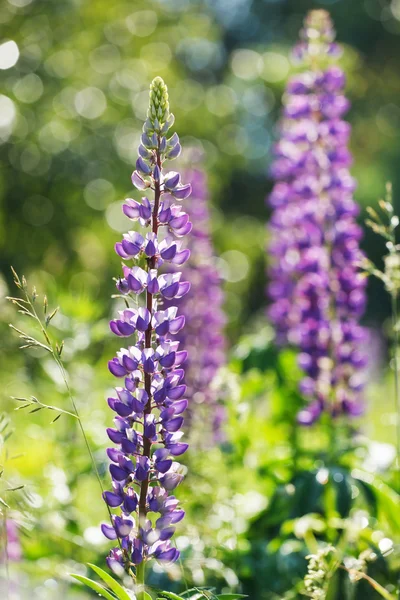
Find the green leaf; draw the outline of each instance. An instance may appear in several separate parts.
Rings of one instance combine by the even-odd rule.
[[[184,600],[182,597],[175,594],[171,592],[166,592],[162,591],[164,592],[158,592],[158,596],[159,596],[157,600],[165,600],[163,599],[172,600]]]
[[[202,588],[194,587],[182,593],[182,600],[190,600],[194,599],[205,598],[209,600],[211,597],[215,598],[215,596],[212,592],[214,588]]]
[[[201,597],[206,599],[207,600],[214,600],[216,597],[214,593],[210,590],[206,589],[194,588],[194,590],[200,594],[201,594]],[[199,598],[196,594],[193,598],[194,598],[197,600]]]
[[[0,497],[0,504],[1,504],[7,508],[11,508],[10,507],[3,498]]]
[[[376,513],[375,515],[380,522],[386,524],[391,530],[393,535],[398,535],[400,531],[400,495],[388,485],[375,476],[374,477],[358,469],[353,476],[364,491],[369,492],[376,504]]]
[[[142,600],[153,600],[151,596],[146,592],[141,592]]]
[[[116,597],[105,589],[103,586],[92,580],[84,576],[79,575],[75,574],[71,574],[71,576],[88,587],[107,600],[116,600]]]
[[[117,596],[119,600],[131,600],[131,598],[127,592],[112,576],[102,569],[94,564],[88,563],[88,565],[108,586]]]

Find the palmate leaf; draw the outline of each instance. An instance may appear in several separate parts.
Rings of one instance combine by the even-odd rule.
[[[108,586],[116,595],[119,600],[132,600],[132,598],[119,582],[115,580],[112,576],[99,567],[88,562],[88,565]]]
[[[94,591],[99,595],[107,600],[116,600],[116,596],[108,591],[101,585],[94,581],[84,576],[79,575],[75,574],[71,574],[71,576],[88,587]]]

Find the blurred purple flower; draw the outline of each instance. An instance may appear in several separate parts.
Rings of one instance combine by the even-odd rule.
[[[207,419],[210,414],[210,421],[215,441],[219,441],[224,420],[224,407],[218,403],[218,389],[213,384],[216,374],[225,361],[225,338],[223,330],[226,321],[222,306],[224,298],[221,286],[221,277],[215,264],[213,248],[210,234],[207,181],[204,172],[198,169],[185,172],[186,178],[192,182],[192,193],[188,206],[193,222],[193,228],[187,246],[190,251],[190,257],[183,270],[183,279],[191,282],[191,290],[176,302],[181,314],[185,316],[185,327],[177,334],[176,339],[180,341],[182,349],[188,351],[188,359],[185,366],[185,382],[188,387],[187,395],[189,402],[189,416],[192,417],[191,406],[202,404],[207,406]],[[176,303],[167,299],[164,306],[169,306]],[[201,419],[206,415],[201,414]]]
[[[299,350],[298,362],[305,375],[300,385],[301,393],[309,399],[309,404],[297,415],[300,424],[311,425],[324,410],[334,416],[345,414],[357,416],[362,412],[361,396],[366,358],[362,348],[366,340],[365,330],[358,324],[366,303],[365,291],[366,279],[358,269],[362,256],[358,243],[363,233],[355,221],[359,209],[352,197],[356,184],[349,172],[351,155],[347,147],[351,127],[341,118],[350,105],[343,94],[345,78],[340,68],[331,61],[337,53],[331,19],[326,11],[319,10],[310,12],[302,31],[302,42],[295,52],[308,66],[307,70],[289,80],[285,97],[280,141],[275,145],[275,159],[270,170],[276,182],[268,201],[274,210],[269,227],[270,239],[268,250],[271,259],[269,293],[272,300],[269,315],[276,328],[278,342],[291,345]]]
[[[180,153],[179,136],[166,137],[174,119],[169,109],[167,88],[161,78],[156,78],[151,85],[148,117],[144,125],[138,160],[131,181],[140,190],[154,191],[154,201],[144,197],[140,203],[128,198],[123,208],[125,215],[148,231],[129,231],[116,246],[116,252],[125,261],[122,279],[118,280],[117,287],[129,307],[119,313],[118,318],[111,321],[110,328],[117,336],[130,338],[128,347],[121,349],[109,363],[109,371],[122,382],[114,397],[108,399],[109,406],[116,414],[113,427],[107,430],[109,438],[117,446],[108,449],[113,489],[104,493],[104,499],[110,509],[118,509],[118,514],[112,514],[112,525],[103,524],[102,530],[107,539],[119,540],[119,546],[111,551],[107,563],[116,574],[135,565],[138,583],[143,583],[143,571],[137,567],[152,558],[166,562],[176,561],[180,553],[169,541],[175,530],[174,526],[184,515],[175,497],[170,494],[183,480],[182,469],[174,458],[186,452],[187,445],[181,441],[182,414],[186,407],[183,363],[188,353],[179,349],[179,342],[168,339],[182,330],[186,318],[178,313],[176,300],[182,298],[191,288],[178,271],[168,276],[157,271],[166,262],[181,266],[189,257],[189,252],[181,247],[180,239],[190,233],[192,226],[187,215],[176,202],[188,197],[192,186],[182,184],[178,173],[163,171],[165,160]],[[149,512],[159,512],[163,516],[154,523],[147,516]],[[166,311],[157,305],[166,298],[170,304]]]
[[[22,557],[22,550],[20,542],[20,537],[18,527],[14,520],[8,518],[5,522],[5,532],[0,533],[4,534],[0,535],[0,538],[2,538],[5,533],[6,539],[2,541],[3,550],[0,554],[0,563],[11,562],[19,562]],[[3,524],[1,526],[3,529]]]

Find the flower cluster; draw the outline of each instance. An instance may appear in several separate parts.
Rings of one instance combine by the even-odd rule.
[[[308,571],[304,579],[305,591],[307,595],[314,600],[323,600],[326,598],[329,581],[329,576],[332,569],[331,560],[336,551],[333,546],[328,545],[328,546],[319,549],[316,554],[309,555],[306,557],[308,561]]]
[[[208,188],[205,174],[199,168],[186,173],[186,177],[192,182],[192,193],[189,207],[194,226],[188,244],[191,254],[183,270],[184,278],[191,282],[191,291],[177,302],[181,314],[185,316],[185,328],[178,333],[177,338],[181,343],[181,347],[188,351],[188,358],[185,368],[185,382],[188,387],[187,396],[189,400],[189,408],[194,405],[205,404],[212,420],[211,424],[215,439],[219,439],[221,426],[224,420],[224,407],[217,402],[218,389],[212,385],[218,370],[224,363],[225,338],[223,331],[225,323],[225,316],[222,309],[223,297],[221,286],[221,277],[215,265],[209,227]],[[166,300],[166,306],[170,306],[173,301]],[[189,417],[193,416],[189,411]]]
[[[362,409],[360,394],[363,387],[366,358],[360,347],[365,340],[365,330],[358,325],[365,308],[365,277],[358,269],[363,257],[358,244],[362,234],[355,220],[359,210],[353,199],[355,183],[349,172],[351,157],[347,145],[351,128],[342,118],[350,105],[343,94],[345,78],[341,69],[331,62],[331,56],[337,54],[337,47],[333,43],[334,33],[328,12],[312,11],[306,19],[301,42],[296,53],[308,66],[306,71],[290,79],[284,99],[284,111],[281,127],[281,139],[276,145],[272,173],[276,182],[269,199],[273,212],[270,225],[269,253],[271,257],[269,294],[273,302],[268,313],[276,328],[278,341],[299,348],[299,363],[306,375],[301,383],[301,392],[311,400],[298,416],[299,422],[311,425],[324,410],[335,416],[341,414],[358,415]]]
[[[125,215],[142,226],[143,235],[135,230],[124,235],[122,241],[116,244],[116,252],[124,261],[122,278],[118,280],[117,287],[127,306],[110,325],[112,332],[120,337],[130,338],[129,345],[119,351],[109,363],[110,372],[122,381],[114,397],[108,399],[109,406],[115,412],[114,427],[107,430],[108,436],[116,446],[108,449],[113,490],[104,493],[104,499],[110,509],[120,508],[120,514],[112,515],[112,525],[103,524],[102,529],[108,539],[118,540],[118,546],[112,550],[107,563],[116,573],[136,565],[136,570],[152,557],[160,561],[171,562],[177,560],[180,552],[170,542],[177,524],[184,516],[176,498],[170,494],[183,479],[182,469],[175,459],[186,451],[188,445],[181,441],[182,414],[186,408],[183,364],[188,353],[179,350],[179,340],[170,339],[184,327],[185,317],[177,315],[177,307],[172,305],[165,309],[158,306],[161,300],[173,302],[187,294],[191,284],[182,280],[180,272],[159,275],[158,271],[163,263],[181,265],[190,257],[190,251],[181,247],[181,239],[191,231],[192,226],[188,216],[176,202],[187,198],[191,192],[191,185],[182,185],[179,173],[163,171],[164,160],[178,157],[181,149],[177,134],[167,137],[174,118],[169,109],[167,88],[159,76],[151,84],[148,117],[144,125],[136,167],[131,180],[138,190],[152,192],[153,199],[143,198],[141,203],[129,198],[122,207]]]

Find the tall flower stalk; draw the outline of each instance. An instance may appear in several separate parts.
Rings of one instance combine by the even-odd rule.
[[[276,145],[272,173],[276,182],[269,199],[273,212],[269,228],[270,235],[269,252],[271,258],[269,294],[272,300],[269,315],[276,328],[278,342],[292,346],[299,351],[298,362],[305,374],[300,385],[301,392],[310,401],[298,415],[298,421],[306,426],[315,422],[324,411],[334,417],[343,414],[358,416],[362,411],[361,393],[363,388],[366,358],[360,347],[365,341],[365,331],[358,323],[364,311],[366,277],[358,270],[362,255],[358,245],[362,233],[355,221],[359,209],[353,198],[355,183],[349,172],[352,159],[347,146],[351,127],[342,118],[350,105],[344,94],[345,77],[341,69],[334,63],[339,52],[334,40],[335,35],[329,14],[323,10],[315,10],[307,16],[295,54],[302,64],[304,71],[290,79],[284,98],[284,110],[280,130],[281,139]]]
[[[106,450],[111,462],[112,491],[103,493],[105,501],[110,508],[120,510],[113,517],[113,526],[105,524],[101,528],[108,539],[118,540],[119,545],[112,550],[107,560],[109,567],[117,573],[134,569],[140,598],[143,593],[146,563],[153,558],[165,563],[177,561],[180,552],[170,543],[177,523],[184,517],[184,511],[178,507],[178,501],[171,493],[183,479],[183,469],[175,459],[186,451],[188,446],[181,441],[182,414],[186,408],[183,364],[188,353],[179,350],[179,341],[172,339],[184,327],[185,317],[177,314],[176,305],[165,309],[159,306],[161,300],[171,301],[182,297],[190,290],[190,283],[181,280],[181,272],[159,274],[158,270],[164,262],[176,265],[183,265],[190,256],[190,250],[181,247],[181,239],[191,231],[192,226],[188,216],[176,202],[187,199],[191,192],[191,186],[182,184],[178,172],[164,172],[165,161],[176,158],[181,150],[177,134],[167,137],[175,119],[169,110],[167,86],[158,76],[151,84],[148,114],[138,150],[139,156],[131,180],[137,189],[152,195],[152,200],[144,196],[140,202],[128,198],[123,207],[124,214],[143,228],[143,235],[136,230],[129,231],[116,246],[116,252],[123,260],[123,276],[116,285],[127,306],[110,324],[111,332],[120,337],[130,338],[130,345],[121,349],[109,363],[111,373],[122,380],[122,386],[116,388],[116,396],[108,399],[109,406],[116,414],[114,427],[107,430],[109,438],[116,446]]]
[[[207,410],[206,414],[200,411],[198,416],[204,424],[204,418],[212,429],[214,440],[218,441],[221,436],[221,427],[225,418],[224,406],[218,403],[218,387],[214,384],[217,372],[225,362],[225,338],[223,330],[226,321],[222,306],[224,298],[221,286],[221,277],[215,264],[212,242],[210,237],[209,210],[208,204],[209,196],[206,175],[201,169],[194,169],[185,173],[192,185],[192,194],[189,200],[189,208],[194,227],[187,245],[192,253],[183,270],[183,277],[191,282],[191,288],[188,294],[178,300],[177,304],[181,313],[185,316],[185,328],[180,331],[177,336],[182,348],[188,352],[188,358],[185,368],[185,383],[188,387],[187,396],[189,403],[189,414],[191,421],[194,416],[193,407],[203,405]],[[166,300],[164,306],[171,306],[176,300]]]
[[[396,243],[397,231],[400,221],[399,217],[394,212],[392,189],[391,183],[387,183],[385,200],[379,200],[380,215],[375,209],[368,207],[369,219],[365,222],[373,231],[384,239],[388,253],[384,256],[384,269],[380,270],[370,261],[365,259],[363,264],[367,272],[382,280],[386,290],[389,294],[391,299],[391,310],[393,341],[394,399],[396,419],[396,476],[398,489],[400,489],[400,392],[399,369],[399,316],[398,305],[400,289],[400,245]]]

